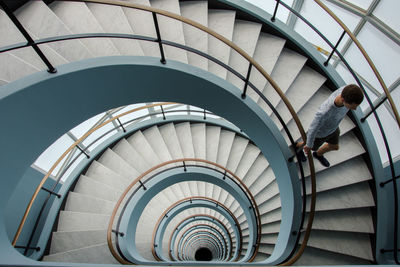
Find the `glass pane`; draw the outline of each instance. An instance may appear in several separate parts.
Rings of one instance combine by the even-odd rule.
[[[400,108],[400,86],[399,86],[391,92],[391,95],[395,103],[398,110],[399,112]]]
[[[92,150],[112,135],[117,133],[117,131],[112,123],[109,123],[94,132],[90,135],[83,141],[83,145],[87,146],[91,145],[89,149]],[[101,136],[104,134],[105,134],[105,136]],[[106,132],[111,131],[108,133]]]
[[[143,116],[147,115],[149,113],[148,109],[141,109],[141,110],[133,112],[129,114],[123,116],[118,119],[124,124],[133,119]],[[114,113],[113,116],[116,116],[131,110],[134,109],[138,108],[145,105],[146,104],[133,104],[125,107],[117,112]],[[134,123],[134,121],[133,121],[129,123]]]
[[[346,0],[349,2],[366,10],[369,7],[373,0]]]
[[[358,39],[376,66],[387,86],[388,86],[398,79],[400,66],[400,51],[397,45],[378,30],[370,23],[366,23],[358,36]],[[368,82],[381,91],[380,88],[381,87],[377,79],[370,71],[364,71],[363,69],[369,68],[369,65],[365,64],[365,60],[361,60],[353,57],[353,61],[358,61],[361,69],[360,74],[367,79]],[[370,40],[373,36],[373,41]]]
[[[335,45],[343,31],[341,27],[318,5],[312,1],[305,1],[300,13],[312,24],[334,45]],[[312,43],[328,51],[332,50],[330,46],[323,41],[324,40],[308,26],[304,22],[299,19],[296,23],[294,29],[307,40]],[[354,18],[349,15],[345,19],[352,17],[351,21],[354,21]],[[344,11],[342,14],[346,14]],[[354,24],[354,22],[351,23]]]
[[[276,4],[276,1],[255,0],[254,0],[245,0],[248,2],[266,11],[267,12],[272,15],[274,12]],[[289,11],[285,8],[281,6],[278,9],[276,17],[278,19],[285,23],[286,23],[287,19],[288,19]],[[283,0],[284,3],[290,6],[292,6],[293,2],[293,0]]]
[[[380,1],[380,2],[372,14],[382,21],[397,32],[400,32],[400,21],[398,18],[398,12],[400,9],[400,1],[391,1],[385,0],[387,1]]]
[[[70,131],[73,135],[79,139],[80,138],[96,124],[105,114],[106,113],[101,113],[83,122],[74,128]]]
[[[47,172],[48,172],[53,165],[66,150],[74,143],[72,139],[66,134],[62,136],[45,150],[38,158],[34,163],[37,166]],[[53,172],[54,173],[51,174],[56,175],[59,169],[62,164],[62,161]]]
[[[400,132],[397,127],[393,127],[393,125],[397,125],[397,123],[390,114],[386,108],[381,107],[376,111],[381,119],[381,122],[387,138],[388,139],[389,147],[391,151],[392,159],[400,155]],[[374,116],[370,116],[367,121],[372,129],[377,145],[381,158],[382,162],[387,162],[388,158],[384,143],[382,138],[378,127],[375,121]]]
[[[62,178],[61,179],[62,182],[65,182],[69,176],[74,170],[82,160],[87,159],[85,155],[84,154],[80,154],[76,160],[74,162],[68,169],[64,174]],[[74,157],[76,156],[78,152],[80,152],[81,151],[77,151],[74,153]]]

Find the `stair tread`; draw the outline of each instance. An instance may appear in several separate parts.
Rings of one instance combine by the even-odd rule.
[[[118,262],[111,254],[107,242],[102,244],[94,245],[65,252],[54,254],[49,255],[44,257],[43,261],[51,261],[84,263],[99,264],[118,264]]]
[[[315,71],[308,66],[304,66],[285,94],[287,98],[290,102],[293,108],[296,113],[304,106],[316,91],[323,85],[326,80],[326,77]],[[289,122],[293,118],[283,101],[281,100],[277,106],[276,109],[282,118],[285,123]],[[273,115],[273,119],[280,129],[284,128],[278,121],[275,115]]]
[[[15,13],[16,17],[27,30],[39,38],[44,38],[63,35],[68,35],[72,33],[68,27],[56,16],[44,2],[40,1],[28,1],[23,7],[18,9]],[[83,45],[81,41],[77,40],[78,41],[58,42],[49,44],[49,47],[53,48],[57,53],[70,62],[92,57],[90,51]],[[32,16],[33,12],[36,16]]]
[[[277,61],[271,74],[271,78],[277,83],[283,93],[285,93],[293,82],[303,67],[307,59],[299,54],[284,47]],[[274,88],[268,83],[267,83],[262,92],[269,100],[274,107],[279,103],[280,99],[279,95],[276,93]],[[257,103],[268,113],[266,114],[271,114],[272,112],[266,104],[260,98]]]
[[[339,150],[335,151],[331,151],[323,155],[330,163],[330,168],[340,163],[365,153],[365,151],[360,142],[357,138],[352,132],[349,132],[344,135],[340,136],[339,143]],[[315,171],[318,172],[325,169],[327,168],[321,165],[319,161],[314,158]],[[308,162],[303,163],[304,172],[305,176],[311,175],[310,174]]]
[[[143,131],[143,134],[149,144],[156,155],[158,155],[160,162],[163,162],[172,160],[172,157],[157,126],[153,126]]]
[[[235,22],[233,34],[232,38],[232,42],[236,44],[240,48],[251,57],[253,56],[259,36],[261,29],[261,24],[253,22],[241,20],[236,19]],[[229,59],[229,65],[238,72],[244,77],[246,77],[248,70],[249,62],[245,59],[237,52],[231,49]],[[227,80],[240,89],[243,90],[244,86],[244,82],[231,72],[227,72]]]
[[[262,32],[261,32],[257,43],[253,58],[264,70],[267,74],[271,74],[274,67],[285,44],[285,39],[280,38],[276,36]],[[262,92],[267,82],[266,78],[257,70],[253,70],[251,73],[250,78],[251,83],[259,90]],[[253,90],[249,90],[248,95],[257,103],[259,96]]]
[[[324,250],[316,248],[311,247],[307,247],[302,255],[299,259],[294,265],[300,266],[307,265],[369,265],[372,263],[366,260],[346,255],[338,253],[331,252]]]
[[[85,33],[104,33],[104,30],[97,20],[90,11],[85,3],[61,1],[57,1],[50,4],[49,6],[51,9],[64,24],[74,33],[78,34]],[[82,39],[81,41],[91,52],[94,56],[98,57],[103,56],[118,55],[120,54],[110,39],[99,38],[99,39],[91,39]]]
[[[123,191],[118,191],[110,186],[106,184],[99,182],[94,179],[91,178],[84,175],[81,175],[75,187],[74,191],[78,193],[89,195],[94,197],[101,198],[111,201],[116,201],[119,197],[122,192]]]
[[[180,2],[180,9],[182,17],[188,18],[202,25],[207,26],[208,24],[208,1],[189,1],[187,2]],[[208,49],[208,37],[207,33],[186,24],[183,24],[183,30],[185,38],[185,42],[188,46],[196,49],[205,53],[207,53]],[[189,64],[206,70],[208,69],[208,63],[206,59],[193,53],[187,53],[188,61]]]
[[[67,211],[60,211],[60,215],[58,225],[58,231],[76,231],[95,230],[99,230],[106,229],[108,226],[110,215],[100,214],[87,213],[83,212]]]
[[[105,200],[91,196],[86,195],[74,192],[70,192],[67,199],[65,208],[64,210],[90,213],[103,214],[111,214],[115,206],[116,202]]]
[[[50,251],[50,255],[53,254],[64,252],[95,245],[100,244],[105,242],[106,238],[107,230],[103,229],[104,230],[97,230],[85,231],[53,232],[52,237]]]
[[[158,156],[154,151],[141,131],[137,131],[128,138],[127,139],[127,140],[132,147],[138,152],[138,155],[142,156],[144,160],[148,163],[148,165],[150,168],[157,165],[161,163],[161,161]]]
[[[101,156],[98,160],[98,162],[117,173],[122,176],[127,180],[131,180],[141,174],[126,162],[126,161],[110,148],[107,148],[107,149]]]
[[[9,82],[22,77],[25,75],[41,70],[45,70],[47,67],[32,48],[24,48],[2,53],[4,55],[8,54],[10,56],[2,56],[1,62],[4,62],[3,66],[8,67],[1,71],[4,80]],[[0,41],[0,47],[1,47],[18,43],[23,43],[27,41],[25,39],[3,10],[0,10],[0,25],[3,25],[0,29],[0,34],[3,38]],[[55,67],[56,66],[69,62],[57,53],[46,44],[40,46],[42,51],[49,59]],[[10,64],[17,64],[14,70],[10,69],[12,65]],[[34,34],[30,33],[33,39],[37,37]],[[27,64],[27,66],[23,65]]]
[[[146,36],[155,38],[157,36],[152,15],[150,12],[143,11],[131,8],[121,7],[134,33],[138,35]],[[157,43],[143,41],[143,42],[138,41],[141,47],[143,52],[145,56],[159,57],[160,53],[159,48]],[[149,0],[126,0],[126,2],[136,4],[147,6],[151,6]]]
[[[101,5],[93,3],[86,3],[88,8],[104,30],[104,31],[114,33],[130,34],[134,34],[134,33],[123,11],[122,7],[109,5]],[[144,55],[141,47],[137,40],[132,40],[112,38],[111,40],[114,45],[118,50],[120,54],[125,55]]]
[[[163,39],[185,45],[185,42],[182,22],[168,18],[164,16],[157,16],[161,35]],[[180,9],[178,0],[149,0],[152,7],[160,9],[174,13],[180,15]],[[166,58],[172,59],[186,63],[188,62],[187,55],[186,51],[165,45],[164,49]]]
[[[219,34],[231,41],[232,39],[234,28],[234,23],[236,14],[235,11],[219,10],[208,10],[208,27]],[[218,59],[224,63],[229,64],[230,48],[216,38],[209,36],[208,41],[208,54],[213,57]],[[213,62],[208,62],[208,68],[209,72],[213,73],[218,76],[224,79],[226,78],[227,73],[226,69],[225,69]]]
[[[368,260],[373,260],[373,258],[370,241],[369,234],[349,232],[329,231],[317,230],[313,230],[311,233],[310,238],[308,242],[308,246],[326,250],[347,255],[356,257]]]
[[[349,232],[370,233],[374,233],[374,229],[372,220],[372,216],[369,208],[357,208],[355,209],[338,210],[322,211],[316,212],[312,227],[313,229],[324,230],[340,231]],[[307,224],[308,215],[306,218],[304,225],[308,225]]]
[[[192,137],[190,126],[190,123],[186,122],[182,123],[180,123],[175,125],[176,132],[183,154],[184,158],[194,158],[195,155],[194,152]]]

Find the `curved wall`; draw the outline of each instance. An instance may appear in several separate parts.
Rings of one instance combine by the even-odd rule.
[[[207,72],[178,62],[168,61],[166,65],[161,64],[159,59],[146,57],[107,57],[93,59],[67,64],[59,67],[56,75],[45,72],[40,72],[5,86],[0,94],[0,112],[8,115],[0,117],[0,122],[3,127],[3,136],[1,140],[0,165],[3,177],[0,189],[0,237],[2,241],[8,240],[4,225],[4,213],[7,203],[25,171],[40,154],[44,150],[61,135],[82,121],[111,108],[129,104],[157,101],[175,101],[202,107],[233,122],[245,132],[262,151],[279,177],[278,182],[282,197],[283,215],[283,227],[290,229],[281,238],[290,240],[290,232],[298,227],[299,222],[291,220],[299,217],[300,208],[294,206],[301,202],[295,165],[287,160],[291,155],[289,149],[277,128],[272,122],[253,101],[248,99],[242,100],[240,90],[227,82]],[[2,244],[0,258],[9,258],[13,254],[17,259],[19,254],[8,244]]]

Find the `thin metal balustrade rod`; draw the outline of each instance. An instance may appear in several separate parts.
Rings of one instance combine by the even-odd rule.
[[[55,73],[57,72],[56,68],[54,68],[50,62],[44,54],[39,47],[34,41],[27,31],[26,30],[13,13],[5,3],[3,0],[0,0],[0,5],[10,19],[24,37],[27,41],[27,45],[31,46],[41,59],[47,67],[49,73]]]
[[[324,61],[324,66],[328,66],[330,60],[333,55],[337,50],[338,47],[340,43],[344,37],[346,33],[346,31],[343,31],[343,32],[340,37],[338,41],[332,50],[332,51],[325,62]]]
[[[158,22],[157,15],[155,12],[152,12],[154,24],[155,26],[157,37],[157,43],[158,41],[161,56],[161,60],[159,61],[163,64],[166,64],[165,54],[164,53],[160,31]]]

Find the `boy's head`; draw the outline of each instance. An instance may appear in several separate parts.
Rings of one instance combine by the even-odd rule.
[[[342,97],[344,101],[344,105],[348,108],[354,110],[360,105],[363,100],[364,96],[362,91],[361,88],[356,85],[352,84],[351,85],[347,85],[343,90],[341,94],[341,98]]]

